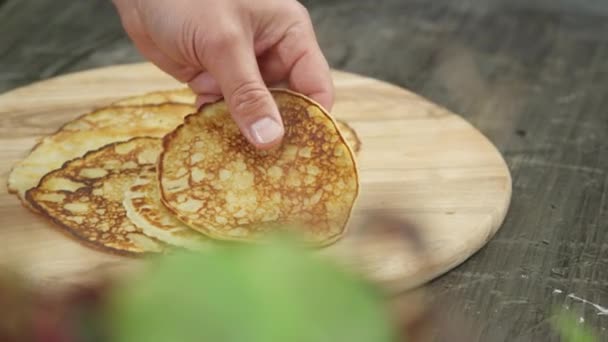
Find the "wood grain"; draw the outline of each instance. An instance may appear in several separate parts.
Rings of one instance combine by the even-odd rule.
[[[608,228],[608,157],[608,122],[605,109],[608,100],[608,36],[600,34],[608,29],[608,2],[601,0],[461,0],[390,0],[368,1],[330,0],[302,0],[310,10],[320,44],[331,66],[376,77],[408,88],[460,114],[491,139],[503,154],[513,175],[514,196],[505,225],[483,249],[468,261],[430,284],[436,299],[450,317],[466,315],[482,328],[477,338],[482,341],[559,341],[552,332],[550,319],[555,306],[575,312],[599,333],[600,339],[608,339],[608,316],[599,316],[592,306],[567,298],[570,292],[604,306],[608,305]],[[142,60],[125,36],[110,2],[105,0],[76,1],[58,0],[8,0],[0,9],[0,31],[11,34],[0,34],[0,92],[56,75],[92,67]],[[561,288],[562,294],[552,292]]]
[[[595,307],[567,297],[570,292],[603,306],[608,306],[608,183],[608,132],[608,34],[608,2],[604,0],[387,0],[365,1],[337,0],[301,0],[310,11],[319,43],[332,67],[375,77],[407,88],[458,113],[491,139],[505,157],[513,177],[513,200],[503,227],[488,244],[465,263],[431,283],[429,290],[448,317],[464,316],[477,324],[479,341],[558,341],[550,323],[555,307],[571,311],[596,330],[601,340],[608,340],[608,315],[599,316]],[[6,0],[0,9],[0,86],[2,91],[54,76],[88,68],[143,60],[124,34],[110,0],[75,1],[63,0]]]
[[[361,175],[361,196],[357,203],[347,237],[330,247],[321,251],[360,272],[392,291],[399,291],[426,282],[461,263],[486,243],[499,228],[509,204],[511,192],[510,174],[501,156],[487,139],[458,116],[406,90],[372,79],[336,71],[334,75],[338,97],[332,115],[351,124],[363,142],[358,159]],[[135,64],[105,68],[68,75],[20,88],[0,96],[0,116],[3,120],[0,144],[0,159],[2,191],[0,195],[0,261],[17,263],[35,281],[50,284],[84,281],[95,275],[91,270],[107,265],[128,267],[132,260],[100,253],[82,246],[53,229],[50,224],[23,208],[15,197],[6,192],[6,177],[13,163],[24,156],[40,135],[52,131],[64,122],[86,111],[124,97],[154,90],[178,87],[177,83],[149,64]],[[362,222],[363,215],[378,209],[392,211],[419,228],[423,239],[430,246],[431,258],[418,254],[415,249],[393,235],[381,234]]]
[[[480,328],[476,341],[559,341],[551,324],[556,309],[573,312],[588,327],[595,330],[601,341],[608,341],[608,315],[599,315],[594,307],[567,297],[571,293],[604,307],[608,306],[608,139],[608,35],[599,33],[608,30],[608,2],[601,0],[524,1],[502,0],[427,1],[413,0],[353,1],[343,0],[323,1],[309,0],[309,5],[321,45],[334,67],[368,75],[406,87],[462,115],[491,139],[503,154],[513,175],[513,200],[504,226],[484,248],[466,263],[431,283],[430,289],[448,317],[465,315]]]

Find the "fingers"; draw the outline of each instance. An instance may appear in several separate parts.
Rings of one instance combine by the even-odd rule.
[[[160,68],[182,82],[186,82],[198,95],[197,104],[214,101],[223,95],[234,119],[244,136],[259,149],[271,148],[282,141],[284,129],[279,111],[265,83],[273,84],[288,79],[291,88],[312,98],[330,111],[333,104],[333,87],[329,67],[318,46],[310,20],[302,10],[291,9],[271,26],[282,29],[272,30],[267,47],[273,46],[261,59],[258,67],[253,39],[258,33],[256,27],[269,24],[265,21],[242,26],[230,20],[210,25],[214,29],[204,30],[197,26],[199,16],[195,15],[191,25],[177,26],[163,13],[155,12],[148,18],[148,11],[136,11],[133,3],[140,4],[145,2],[131,2],[127,0],[114,0],[119,6],[123,25],[141,53]],[[212,22],[224,11],[231,13],[234,9],[219,6],[210,8],[210,14],[200,13]],[[181,31],[186,38],[186,44],[178,44],[170,37],[178,35]],[[255,6],[254,14],[267,13]],[[190,12],[183,13],[176,11],[177,18],[185,13],[189,19]],[[270,13],[278,13],[276,8],[271,6]],[[143,27],[142,20],[146,18],[147,30]]]
[[[189,81],[195,75],[199,72],[196,68],[181,65],[176,62],[164,54],[161,50],[157,48],[151,40],[147,39],[133,39],[134,44],[141,54],[160,69],[180,82],[185,83]]]
[[[334,100],[334,91],[332,78],[327,63],[321,53],[316,51],[311,51],[295,62],[291,70],[289,80],[290,86],[297,91],[307,95],[329,111],[332,109]]]
[[[289,70],[288,66],[283,64],[277,53],[276,49],[271,49],[266,53],[258,59],[259,68],[262,74],[263,78],[267,84],[274,84],[280,82],[287,81],[289,74]]]
[[[321,51],[315,37],[312,24],[303,24],[295,25],[287,30],[284,37],[276,46],[276,52],[281,64],[288,70],[290,87],[294,90],[310,97],[321,104],[326,110],[330,111],[333,105],[334,97],[334,89],[329,66]],[[276,65],[273,65],[275,71],[280,68]]]
[[[211,56],[202,56],[208,71],[217,82],[227,101],[228,106],[233,118],[243,134],[255,147],[262,149],[272,148],[280,142],[284,134],[284,129],[280,114],[272,96],[266,86],[261,76],[254,51],[252,42],[244,41],[240,38],[233,37],[229,39],[221,39],[208,48],[215,53]],[[198,81],[205,84],[205,86],[209,86],[208,80]]]
[[[140,18],[134,6],[128,6],[122,1],[114,1],[118,10],[121,22],[126,32],[133,42],[138,51],[151,62],[165,72],[181,82],[186,82],[200,72],[200,69],[180,64],[176,62],[162,52],[146,32],[143,26]]]
[[[289,74],[289,69],[281,63],[275,52],[271,52],[271,53],[258,57],[258,64],[263,79],[267,87],[289,87],[285,82]],[[188,84],[191,89],[196,93],[201,94],[216,94],[221,95],[221,88],[217,82],[209,72],[203,72],[191,80]]]
[[[221,99],[223,97],[220,95],[209,95],[205,94],[203,95],[198,95],[195,102],[195,107],[196,107],[198,111],[204,104],[209,103],[215,102]]]
[[[212,77],[210,73],[204,72],[199,74],[189,82],[188,81],[188,85],[196,94],[215,95],[222,95],[221,89],[217,81]]]
[[[196,76],[193,80],[188,83],[188,85],[194,93],[198,94],[195,105],[198,110],[204,104],[214,102],[222,98],[222,93],[218,83],[215,80],[208,72],[203,72]]]

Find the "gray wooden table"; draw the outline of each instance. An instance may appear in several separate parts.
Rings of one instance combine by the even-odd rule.
[[[502,229],[486,247],[464,264],[430,285],[439,300],[446,298],[451,300],[444,310],[453,315],[466,315],[482,328],[477,336],[482,341],[543,341],[552,339],[550,318],[555,306],[572,311],[583,323],[594,327],[604,341],[608,341],[608,315],[599,315],[598,307],[567,296],[571,295],[608,308],[608,0],[462,0],[386,0],[382,1],[310,0],[304,2],[309,8],[323,49],[333,67],[382,79],[408,88],[462,115],[491,139],[505,156],[514,178],[512,206]],[[142,59],[125,36],[109,0],[68,1],[64,0],[0,0],[0,91],[57,75],[98,66],[137,61]]]

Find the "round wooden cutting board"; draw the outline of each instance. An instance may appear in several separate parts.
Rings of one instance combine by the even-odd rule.
[[[505,162],[494,146],[479,132],[460,117],[406,90],[371,78],[335,71],[336,100],[332,115],[349,123],[361,138],[362,146],[357,158],[360,169],[361,191],[347,235],[337,243],[321,251],[354,268],[392,292],[417,286],[442,274],[463,262],[485,244],[500,227],[509,206],[511,195],[511,178]],[[22,206],[16,196],[7,192],[6,181],[11,168],[15,162],[24,157],[42,135],[51,133],[65,122],[83,113],[121,98],[151,91],[181,87],[177,82],[149,64],[131,64],[104,68],[63,76],[17,89],[0,96],[0,262],[17,268],[35,282],[48,286],[92,280],[104,270],[128,268],[138,263],[135,259],[110,255],[84,247],[56,229],[51,224]],[[382,230],[372,223],[364,223],[363,217],[376,210],[385,210],[409,222],[419,233],[419,237],[426,248],[421,250],[397,230]]]

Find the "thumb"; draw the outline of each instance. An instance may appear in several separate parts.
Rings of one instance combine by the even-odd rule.
[[[217,81],[226,100],[233,119],[247,140],[257,148],[264,149],[272,148],[281,142],[284,133],[284,129],[281,117],[274,99],[266,86],[260,73],[252,44],[234,39],[224,39],[220,45],[209,50],[215,51],[215,55],[203,60],[208,71]]]

